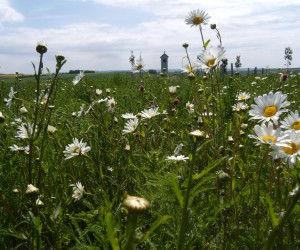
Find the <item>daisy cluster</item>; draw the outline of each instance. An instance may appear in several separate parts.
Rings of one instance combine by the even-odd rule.
[[[255,104],[252,104],[249,114],[251,116],[250,120],[257,120],[259,124],[255,125],[254,128],[255,135],[249,135],[250,138],[255,139],[257,144],[269,144],[272,151],[269,154],[275,159],[282,159],[293,167],[300,158],[300,117],[298,111],[290,111],[286,108],[291,104],[287,99],[287,95],[279,91],[274,94],[273,92],[254,98]],[[286,117],[282,119],[283,114],[288,113]]]

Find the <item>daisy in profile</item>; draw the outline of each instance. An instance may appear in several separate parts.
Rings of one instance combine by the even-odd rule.
[[[287,134],[282,134],[280,128],[274,129],[274,127],[273,123],[269,123],[268,125],[264,124],[260,125],[255,125],[254,130],[254,131],[256,135],[249,135],[249,138],[255,139],[257,140],[257,144],[268,144],[272,145],[276,144],[278,145],[284,143],[288,143],[289,141],[288,139],[284,139],[287,137]],[[285,145],[287,144],[282,144]]]
[[[188,64],[186,65],[182,68],[181,67],[181,72],[184,73],[189,73],[187,74],[191,73],[195,73],[197,71],[197,67],[195,65],[191,66]]]
[[[190,11],[187,16],[186,15],[185,21],[187,25],[191,25],[191,27],[195,26],[200,26],[201,24],[206,25],[208,21],[210,18],[206,12],[202,10],[197,9],[197,10]]]
[[[106,105],[108,109],[110,112],[114,112],[115,111],[116,103],[115,99],[114,98],[110,98],[112,99],[108,99],[106,102]]]
[[[77,138],[73,138],[73,143],[68,145],[63,152],[66,158],[64,159],[66,160],[75,157],[75,156],[84,155],[91,150],[91,147],[87,147],[85,142],[84,144],[83,140],[82,142],[82,138],[80,142]]]
[[[257,104],[252,104],[251,107],[252,108],[249,112],[249,115],[253,117],[249,119],[255,119],[260,121],[258,122],[262,122],[264,123],[269,121],[273,121],[276,126],[278,124],[278,120],[281,114],[287,111],[286,107],[290,105],[290,102],[286,101],[287,97],[287,95],[280,92],[276,92],[274,95],[271,91],[269,94],[264,94],[263,96],[259,96],[254,98],[254,102]]]
[[[249,93],[245,92],[240,92],[238,95],[237,93],[236,100],[241,101],[245,101],[249,99],[250,99],[251,95]]]
[[[186,162],[190,158],[183,155],[171,155],[173,156],[169,156],[165,159],[168,161],[173,161],[177,162],[182,161]]]
[[[197,59],[195,63],[195,66],[200,68],[209,70],[215,68],[224,57],[225,52],[226,52],[224,48],[219,46],[218,46],[215,48],[212,47],[208,50],[203,51],[200,55],[197,56]]]
[[[244,103],[245,102],[240,102],[232,106],[233,110],[233,111],[237,111],[238,112],[243,110],[247,110],[249,108],[248,104]]]
[[[131,133],[135,131],[139,123],[138,120],[138,118],[134,118],[136,119],[129,119],[126,123],[124,129],[122,131],[123,136],[125,134]]]
[[[78,201],[82,198],[84,193],[85,193],[84,188],[84,186],[82,186],[81,182],[77,182],[73,188],[73,192],[72,197],[73,198]]]
[[[124,119],[134,119],[138,117],[135,115],[132,114],[134,113],[124,113],[126,114],[122,114],[121,117]]]
[[[143,60],[140,56],[140,59],[136,60],[132,67],[132,72],[134,73],[141,72],[139,71],[144,70],[145,65]]]
[[[30,123],[24,124],[26,123],[21,123],[18,128],[17,134],[16,137],[22,139],[27,139],[31,136],[32,132],[32,127]]]
[[[289,143],[288,143],[284,146],[275,145],[271,147],[275,150],[269,154],[275,159],[277,159],[281,158],[291,166],[295,165],[296,161],[299,160],[300,150],[300,132],[298,131],[290,131],[285,133],[288,135],[287,139],[289,139]]]
[[[74,86],[75,85],[78,84],[85,75],[84,76],[84,71],[80,71],[80,72],[77,76],[76,75],[72,81]]]
[[[141,112],[141,117],[149,119],[151,119],[151,118],[156,116],[160,114],[160,112],[158,112],[158,107],[156,108],[145,109],[145,110]]]
[[[287,130],[300,130],[300,118],[298,112],[299,111],[294,111],[296,112],[290,112],[290,113],[282,122],[281,120],[281,125],[280,127]]]
[[[12,101],[14,97],[14,94],[18,92],[14,92],[13,87],[10,87],[9,97],[4,99],[5,103],[6,101],[6,105],[9,109],[11,107]]]

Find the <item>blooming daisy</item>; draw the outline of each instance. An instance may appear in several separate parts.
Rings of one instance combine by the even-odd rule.
[[[233,110],[233,111],[237,111],[246,110],[249,108],[248,104],[241,102],[238,103],[232,106]]]
[[[211,48],[208,50],[203,51],[202,54],[198,55],[195,64],[195,66],[199,67],[203,69],[211,69],[217,66],[221,60],[222,59],[223,59],[225,53],[225,49],[222,47],[218,46],[215,48]]]
[[[169,87],[169,91],[171,94],[175,94],[177,91],[177,87],[175,86],[171,86]]]
[[[239,101],[244,101],[250,99],[250,94],[246,92],[239,92],[241,93],[237,94],[236,99]]]
[[[290,105],[290,102],[286,101],[287,95],[283,94],[279,91],[274,94],[271,92],[268,94],[264,94],[263,96],[259,96],[254,98],[254,102],[257,104],[252,104],[251,107],[252,108],[249,112],[249,115],[253,117],[249,119],[256,119],[264,123],[272,120],[276,126],[278,124],[278,120],[280,116],[283,112],[287,112],[287,111],[286,107]]]
[[[139,72],[144,69],[145,65],[142,58],[141,58],[137,60],[136,60],[132,67],[132,72],[135,73]]]
[[[184,73],[196,73],[194,72],[198,69],[197,68],[194,64],[194,66],[191,66],[189,64],[185,65],[182,69],[181,67],[181,72]]]
[[[280,127],[284,129],[291,130],[300,130],[300,118],[298,112],[299,111],[294,111],[296,112],[290,112],[290,113],[282,122],[281,120],[281,125]]]
[[[183,155],[173,155],[171,156],[167,156],[166,160],[169,161],[176,161],[174,162],[183,161],[185,162],[190,158]]]
[[[149,119],[151,119],[151,118],[160,114],[160,112],[158,112],[158,107],[156,108],[145,109],[145,110],[141,112],[141,117]]]
[[[135,131],[139,123],[138,120],[138,118],[133,118],[135,119],[131,119],[127,121],[123,130],[122,131],[123,136],[125,134],[131,133]]]
[[[134,119],[138,116],[134,115],[132,114],[134,113],[124,113],[126,114],[122,114],[121,117],[125,119]]]
[[[77,182],[73,188],[73,192],[72,197],[73,198],[76,200],[74,201],[79,200],[82,198],[84,193],[85,193],[84,188],[84,186],[82,186],[81,182]]]
[[[256,135],[249,135],[249,138],[255,139],[257,140],[257,144],[269,144],[274,145],[272,144],[281,145],[286,145],[283,143],[288,143],[289,141],[290,140],[286,139],[287,135],[282,133],[280,128],[274,129],[273,123],[269,123],[268,126],[265,124],[259,125],[255,125],[254,130],[254,131]]]
[[[16,137],[22,139],[27,139],[31,136],[32,132],[32,127],[30,123],[25,124],[23,123],[19,125]]]
[[[291,141],[284,146],[280,146],[276,145],[272,146],[272,147],[274,151],[269,154],[275,159],[281,158],[285,161],[291,166],[295,165],[296,161],[299,160],[300,150],[300,132],[293,130],[289,132],[285,132],[288,134],[287,140],[288,139]]]
[[[73,143],[68,145],[63,152],[65,155],[65,160],[72,158],[76,156],[83,155],[90,151],[91,149],[91,147],[86,147],[86,142],[85,144],[82,140],[82,138],[80,142],[77,138],[73,138]]]
[[[18,92],[14,92],[13,87],[10,87],[10,90],[8,100],[6,97],[4,100],[6,103],[6,107],[7,105],[9,109],[10,108],[12,103],[13,97],[14,99],[14,94]]]
[[[197,26],[202,25],[200,24],[206,25],[208,21],[210,18],[206,12],[202,10],[197,9],[189,12],[185,19],[186,24],[193,26]]]
[[[189,102],[187,102],[186,105],[186,107],[189,113],[192,114],[194,111],[194,104],[193,104]]]
[[[112,99],[108,99],[106,102],[106,105],[108,109],[110,112],[114,112],[115,111],[116,103],[115,99],[114,98],[110,98]]]
[[[199,130],[195,130],[189,133],[189,134],[198,138],[206,137],[205,136],[205,132]]]

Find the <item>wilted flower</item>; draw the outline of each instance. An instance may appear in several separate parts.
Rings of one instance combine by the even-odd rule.
[[[74,198],[76,202],[77,199],[78,201],[82,198],[84,193],[85,193],[84,188],[84,186],[82,186],[81,182],[77,182],[73,188],[73,191],[72,198]]]
[[[286,107],[290,105],[290,102],[286,101],[287,97],[287,95],[280,92],[276,92],[274,95],[271,91],[267,96],[267,94],[254,98],[254,102],[257,104],[252,104],[251,107],[252,108],[249,112],[249,115],[253,117],[249,119],[257,119],[261,122],[273,121],[276,126],[278,124],[278,120],[280,116],[283,112],[287,112],[287,111]]]
[[[77,138],[73,138],[73,143],[68,145],[63,152],[65,155],[65,160],[72,158],[76,156],[83,155],[90,151],[91,149],[91,147],[87,147],[85,143],[81,139],[80,143],[79,140]]]
[[[150,202],[144,198],[140,197],[133,196],[127,195],[123,202],[124,207],[128,210],[129,213],[140,214],[146,212],[150,207]]]
[[[207,22],[210,18],[206,12],[202,10],[197,9],[189,12],[185,19],[186,24],[193,26],[198,26],[202,24],[205,25],[207,24]]]

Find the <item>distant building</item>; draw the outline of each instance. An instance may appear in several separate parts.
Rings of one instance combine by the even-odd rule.
[[[168,57],[169,57],[165,52],[164,50],[164,54],[160,57],[161,59],[161,72],[164,73],[168,73]]]

